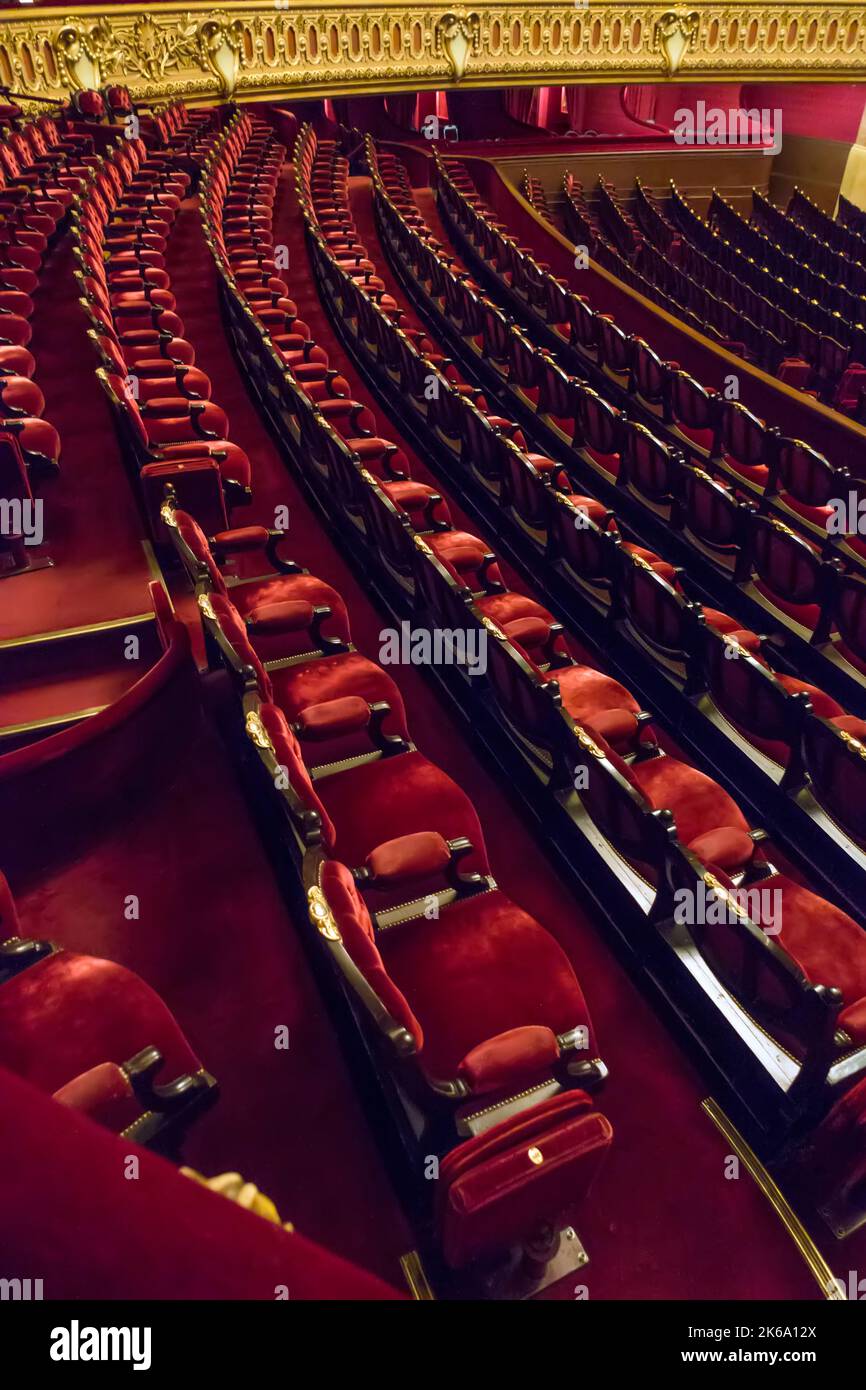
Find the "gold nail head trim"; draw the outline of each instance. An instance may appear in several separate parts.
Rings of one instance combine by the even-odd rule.
[[[308,910],[310,920],[322,936],[331,941],[341,942],[342,938],[324,894],[316,885],[308,889]]]
[[[246,714],[245,726],[247,734],[259,748],[274,751],[272,742],[258,712],[251,711]]]
[[[534,1146],[529,1148],[527,1156],[532,1164],[539,1167],[544,1161],[543,1155],[540,1149]]]
[[[197,601],[200,610],[210,621],[216,621],[216,614],[213,608],[209,594],[202,593],[198,596]]]

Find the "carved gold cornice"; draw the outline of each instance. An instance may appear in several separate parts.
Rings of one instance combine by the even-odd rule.
[[[139,101],[167,99],[182,93],[194,101],[235,95],[241,98],[331,96],[378,91],[595,81],[717,80],[721,79],[849,81],[866,76],[866,8],[862,3],[792,4],[617,5],[578,0],[566,5],[451,5],[421,0],[408,7],[345,3],[327,5],[232,0],[222,5],[159,3],[143,13],[140,4],[73,6],[66,9],[5,11],[0,17],[0,82],[32,95],[60,96],[72,88],[126,81]]]

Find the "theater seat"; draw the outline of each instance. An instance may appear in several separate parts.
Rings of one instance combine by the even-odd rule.
[[[285,767],[292,787],[310,809],[317,811],[322,821],[322,839],[327,851],[355,868],[363,866],[370,852],[382,843],[418,832],[436,831],[447,841],[467,840],[472,848],[466,859],[466,867],[483,874],[489,868],[482,829],[470,800],[454,781],[410,744],[389,756],[363,762],[310,779],[308,768],[321,760],[313,756],[318,739],[328,726],[309,734],[315,717],[331,713],[336,703],[304,705],[301,720],[294,723],[301,736],[296,738],[282,710],[273,704],[262,704],[260,714],[279,764]],[[312,665],[308,669],[315,680],[316,670]]]
[[[153,1115],[159,1123],[146,1125],[152,1131],[189,1121],[195,1111],[215,1096],[215,1081],[202,1066],[167,1007],[139,977],[116,963],[17,938],[0,949],[0,1064],[72,1108],[85,1113],[119,1133]],[[5,931],[17,932],[7,883],[0,874],[0,913]]]
[[[783,874],[775,873],[759,881],[761,891],[780,895],[773,917],[777,930],[772,939],[790,955],[812,984],[838,989],[843,997],[837,1018],[836,1047],[843,1051],[866,1044],[866,936],[854,920],[835,905]],[[730,889],[732,883],[723,870],[717,875],[724,888]],[[726,955],[721,930],[717,926],[719,949]]]
[[[579,983],[564,952],[544,928],[497,889],[460,899],[441,910],[437,919],[418,917],[377,933],[368,910],[347,868],[330,860],[319,869],[321,890],[349,956],[414,1041],[416,1062],[426,1080],[440,1090],[449,1081],[463,1095],[504,1095],[536,1084],[571,1062],[577,1072],[591,1073],[598,1060],[591,1022]]]

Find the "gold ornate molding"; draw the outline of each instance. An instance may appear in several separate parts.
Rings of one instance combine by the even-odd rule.
[[[421,0],[409,7],[346,3],[321,6],[292,0],[230,0],[216,7],[194,4],[156,3],[144,14],[138,4],[95,5],[36,11],[26,9],[0,14],[0,82],[28,94],[58,96],[74,88],[122,80],[139,100],[153,101],[184,94],[191,99],[327,96],[459,86],[521,85],[575,81],[638,81],[747,79],[850,81],[866,77],[866,10],[862,3],[753,5],[717,3],[672,8],[670,3],[621,6],[588,0],[565,4],[465,6]]]

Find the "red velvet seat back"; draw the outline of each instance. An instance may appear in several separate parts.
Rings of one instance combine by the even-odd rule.
[[[336,840],[335,828],[323,802],[318,795],[305,763],[300,745],[281,710],[275,704],[267,703],[260,706],[260,716],[273,745],[278,764],[285,769],[286,777],[294,794],[302,804],[303,809],[316,812],[321,822],[322,845],[329,854],[333,852]]]
[[[866,739],[858,728],[856,735],[838,724],[843,721],[828,721],[812,715],[803,722],[802,747],[805,767],[810,779],[812,792],[818,802],[857,844],[866,847]],[[848,719],[844,723],[856,726],[860,722]]]
[[[845,643],[860,661],[866,662],[866,582],[858,576],[848,575],[841,579],[837,593],[834,608],[834,617],[836,625]]]
[[[731,457],[736,463],[750,467],[767,465],[769,461],[767,449],[767,431],[762,422],[737,401],[722,401],[719,406],[719,435],[721,452]]]
[[[821,575],[819,558],[804,541],[773,519],[755,516],[752,521],[752,559],[755,570],[770,589],[788,603],[796,605],[807,605],[819,603],[821,594]]]
[[[210,598],[210,603],[224,637],[235,654],[239,666],[251,668],[255,676],[260,696],[265,702],[273,699],[273,687],[269,676],[262,662],[250,641],[244,621],[228,597],[216,592]]]
[[[175,517],[179,534],[200,564],[205,565],[215,592],[227,597],[228,593],[223,576],[214,558],[206,537],[198,523],[189,513],[177,509]]]
[[[693,378],[687,372],[677,371],[670,374],[669,382],[670,404],[674,419],[690,429],[705,431],[713,430],[715,422],[714,398]]]
[[[417,1051],[422,1051],[424,1039],[422,1028],[405,997],[388,975],[375,941],[375,933],[368,910],[355,885],[350,871],[343,865],[335,861],[327,861],[321,866],[320,883],[346,950],[354,963],[393,1018],[408,1031],[415,1040]]]
[[[830,497],[838,495],[836,489],[840,486],[835,470],[826,458],[801,440],[783,438],[777,441],[778,480],[783,490],[791,494],[800,501],[811,506],[824,506]]]

